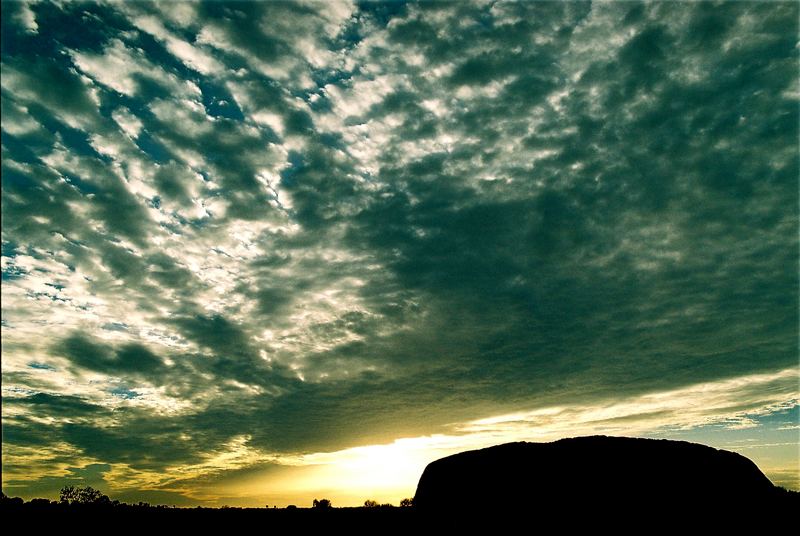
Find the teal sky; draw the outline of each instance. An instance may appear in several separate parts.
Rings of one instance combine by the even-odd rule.
[[[800,490],[798,332],[798,41],[797,2],[483,2],[2,2],[2,484],[6,495],[53,496],[64,483],[94,485],[113,497],[176,504],[307,504],[324,493],[338,506],[410,496],[423,465],[445,453],[512,440],[547,440],[594,433],[685,439],[742,452],[780,485]]]

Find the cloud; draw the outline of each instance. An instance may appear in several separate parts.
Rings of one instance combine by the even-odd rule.
[[[3,360],[5,473],[25,490],[20,468],[35,464],[37,478],[75,477],[71,469],[104,463],[103,481],[123,495],[152,490],[213,501],[215,482],[243,501],[254,496],[254,478],[323,478],[301,464],[342,452],[344,466],[376,451],[350,450],[406,438],[445,438],[452,449],[516,438],[557,437],[581,430],[620,433],[701,430],[708,442],[737,425],[742,433],[779,434],[781,425],[767,419],[797,398],[790,386],[797,357],[796,257],[797,188],[797,7],[789,4],[462,3],[352,4],[206,2],[122,5],[18,4],[3,13]]]
[[[80,78],[75,71],[66,69],[53,59],[35,57],[28,60],[12,58],[4,62],[3,90],[9,95],[13,95],[15,100],[25,103],[38,103],[46,106],[56,114],[61,120],[74,128],[85,128],[94,124],[96,119],[96,105],[86,81]],[[60,87],[60,92],[42,91],[45,87]]]
[[[163,362],[145,347],[139,344],[126,344],[115,352],[103,346],[96,344],[77,334],[63,341],[57,352],[62,353],[76,365],[86,369],[118,375],[158,374],[162,372]]]
[[[76,67],[96,81],[124,95],[131,97],[136,96],[148,82],[153,82],[162,89],[170,94],[185,95],[197,95],[200,90],[190,81],[180,81],[176,76],[153,64],[148,60],[143,50],[129,47],[122,41],[114,38],[101,54],[73,52],[71,54]]]
[[[140,16],[133,19],[134,26],[152,35],[164,44],[169,52],[182,61],[190,68],[194,69],[205,75],[222,71],[225,67],[204,50],[178,38],[163,26],[156,16]]]
[[[36,21],[36,15],[32,10],[30,4],[27,2],[20,2],[8,7],[12,12],[12,14],[8,16],[13,19],[19,26],[23,28],[26,33],[34,34],[38,33],[38,25]]]

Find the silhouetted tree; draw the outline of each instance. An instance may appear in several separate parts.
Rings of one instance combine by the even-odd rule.
[[[413,498],[405,498],[400,501],[400,507],[412,507],[413,505]]]
[[[315,497],[312,504],[315,509],[325,510],[331,508],[332,506],[330,500],[326,499],[317,500]]]
[[[110,503],[110,499],[99,491],[89,486],[84,487],[64,486],[60,491],[60,502],[72,505],[101,504],[106,504]]]
[[[21,497],[10,497],[2,493],[2,496],[0,496],[0,504],[4,507],[18,507],[23,505],[24,501]]]
[[[374,508],[379,506],[379,503],[376,501],[367,499],[364,503],[364,507],[369,508]]]

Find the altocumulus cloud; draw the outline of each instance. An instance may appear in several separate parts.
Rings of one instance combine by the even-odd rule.
[[[353,462],[367,445],[382,444],[396,460],[413,451],[416,460],[468,446],[602,431],[635,435],[697,432],[706,442],[727,444],[732,429],[785,442],[795,434],[784,418],[797,405],[798,11],[797,3],[581,3],[484,1],[419,3],[319,2],[4,3],[2,19],[2,191],[3,485],[8,494],[51,493],[66,481],[98,482],[114,495],[181,503],[299,500],[271,494],[270,485],[319,465]],[[783,449],[771,469],[796,487],[796,451]]]

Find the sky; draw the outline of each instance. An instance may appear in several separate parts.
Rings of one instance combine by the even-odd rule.
[[[302,505],[326,496],[336,507],[409,498],[426,463],[454,452],[512,441],[542,441],[593,434],[682,439],[748,455],[777,485],[800,490],[800,370],[798,366],[798,10],[797,2],[716,3],[484,2],[2,2],[2,487],[6,495],[56,497],[62,485],[91,485],[120,500],[182,505]]]

